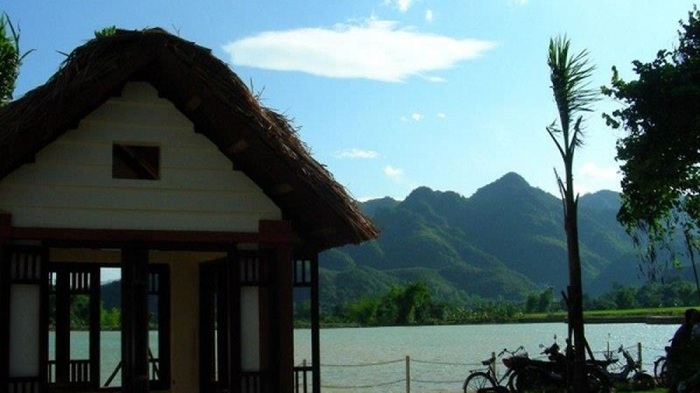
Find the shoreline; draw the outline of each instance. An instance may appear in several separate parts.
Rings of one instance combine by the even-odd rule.
[[[642,323],[652,325],[680,325],[683,321],[683,315],[630,315],[626,316],[584,316],[584,324],[613,324],[636,323]],[[473,325],[496,324],[502,325],[513,324],[538,323],[567,323],[566,315],[549,315],[551,316],[523,317],[506,322],[500,321],[490,321],[461,323],[456,325]],[[328,324],[321,324],[320,329],[349,328],[378,327],[403,326],[401,325],[373,326],[365,326],[358,324],[350,323],[346,324],[340,323],[330,323]],[[300,324],[294,328],[304,329],[305,328],[311,328],[305,324]],[[432,326],[447,326],[456,324],[437,324]],[[402,325],[405,326],[420,326],[418,325]]]
[[[671,324],[681,324],[683,321],[683,316],[667,315],[636,315],[632,316],[584,316],[584,323],[587,324],[624,323],[642,323],[654,325]],[[561,322],[566,323],[567,320],[565,316],[550,316],[552,317],[532,318],[525,317],[518,319],[517,323]]]

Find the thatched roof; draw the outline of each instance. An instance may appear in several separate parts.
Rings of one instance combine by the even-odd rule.
[[[147,81],[157,89],[160,96],[169,100],[194,123],[195,131],[208,137],[232,162],[234,166],[255,181],[282,210],[284,218],[292,221],[294,230],[304,242],[321,249],[365,241],[376,237],[379,231],[361,212],[346,191],[321,164],[314,160],[285,117],[260,105],[248,88],[227,65],[212,55],[210,50],[172,35],[161,29],[149,29],[141,31],[118,30],[114,35],[92,39],[72,52],[57,73],[46,83],[0,109],[0,180],[23,164],[33,162],[35,154],[70,129],[76,128],[80,120],[121,90],[128,81]]]

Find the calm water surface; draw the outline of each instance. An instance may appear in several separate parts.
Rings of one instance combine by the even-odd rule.
[[[480,368],[479,362],[489,357],[492,352],[499,353],[503,348],[514,349],[522,344],[532,358],[540,356],[540,344],[550,345],[557,336],[557,342],[562,346],[567,334],[567,325],[563,323],[406,327],[323,329],[321,335],[322,386],[324,392],[406,392],[406,356],[410,357],[411,392],[436,392],[461,391],[461,383],[470,370]],[[609,348],[615,351],[621,344],[637,357],[637,343],[641,343],[643,366],[653,372],[653,361],[663,354],[663,348],[676,330],[676,325],[618,324],[595,324],[586,326],[586,335],[592,350],[598,355]],[[310,330],[297,330],[295,336],[295,364],[301,364],[304,359],[310,359]]]
[[[540,356],[539,344],[550,345],[555,338],[561,346],[567,334],[567,326],[563,323],[531,324],[360,328],[321,329],[321,372],[323,392],[338,393],[398,393],[406,391],[406,356],[409,360],[411,392],[460,392],[463,380],[470,371],[481,367],[479,363],[493,352],[499,353],[503,348],[514,349],[522,344],[532,357]],[[586,325],[586,335],[593,351],[598,355],[609,348],[614,350],[623,344],[636,356],[637,344],[641,342],[644,368],[653,372],[653,361],[663,354],[663,349],[676,329],[676,325],[616,324]],[[102,349],[102,383],[110,375],[120,360],[120,337],[118,332],[103,332]],[[310,362],[310,330],[295,330],[295,363],[300,366],[305,359]],[[87,353],[87,333],[74,331],[71,340],[71,351],[75,358]],[[150,338],[153,343],[158,342],[154,331]],[[50,348],[53,348],[53,335],[50,335]],[[152,347],[153,353],[157,356],[157,347]]]

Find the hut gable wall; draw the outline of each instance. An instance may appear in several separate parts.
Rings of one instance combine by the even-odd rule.
[[[231,163],[205,135],[194,133],[194,125],[167,100],[158,97],[158,93],[150,84],[143,82],[129,82],[119,97],[113,97],[81,121],[77,128],[68,131],[37,154],[34,163],[24,165],[0,181],[0,210],[11,213],[14,225],[20,227],[111,229],[226,231],[255,232],[261,219],[281,219],[281,211],[244,172],[234,170]],[[112,149],[114,143],[158,147],[160,151],[160,179],[154,180],[114,179],[112,175]]]

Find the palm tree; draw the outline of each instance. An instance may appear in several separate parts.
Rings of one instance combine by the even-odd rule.
[[[582,113],[593,111],[591,105],[596,99],[598,91],[588,88],[588,81],[595,67],[588,64],[588,52],[584,50],[574,56],[570,52],[570,41],[565,37],[550,39],[548,55],[548,64],[550,71],[551,86],[559,114],[559,127],[556,121],[545,128],[554,142],[564,162],[565,177],[563,181],[555,169],[555,173],[563,203],[564,213],[564,224],[567,240],[569,276],[569,283],[567,299],[568,308],[569,340],[573,337],[574,355],[571,391],[586,391],[585,374],[585,349],[587,345],[584,331],[581,268],[578,237],[577,213],[578,195],[574,191],[572,167],[576,148],[583,145]]]

